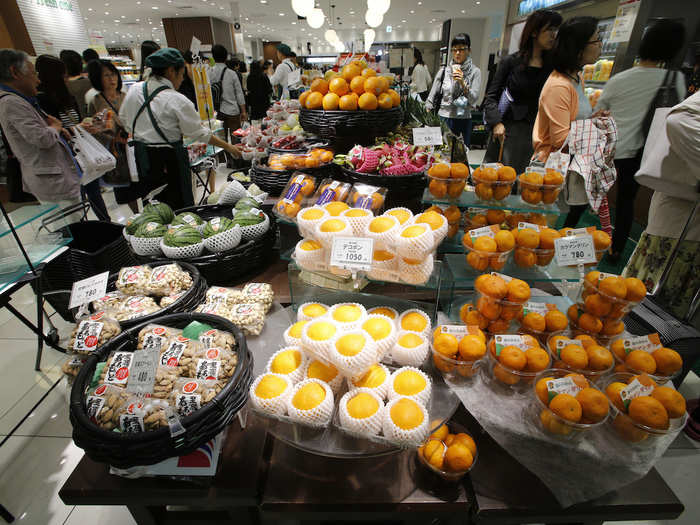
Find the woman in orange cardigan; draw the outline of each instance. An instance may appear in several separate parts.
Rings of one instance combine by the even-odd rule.
[[[581,70],[584,65],[594,63],[600,56],[602,44],[598,32],[597,19],[592,17],[575,17],[563,23],[560,27],[552,54],[554,70],[544,85],[539,101],[538,113],[533,130],[534,159],[545,163],[551,152],[559,150],[568,136],[572,121],[588,119],[594,116],[603,116],[606,112],[599,112],[594,115],[584,89]],[[588,204],[583,178],[577,174],[567,175],[564,193],[571,212],[567,215],[565,226],[570,227],[575,226]]]

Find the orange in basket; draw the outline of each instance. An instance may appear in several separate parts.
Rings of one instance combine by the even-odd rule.
[[[574,396],[564,393],[559,393],[549,402],[549,409],[555,414],[562,418],[576,423],[580,421],[582,414],[582,409],[581,405]]]

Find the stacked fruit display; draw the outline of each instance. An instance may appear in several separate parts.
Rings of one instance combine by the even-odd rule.
[[[482,330],[475,326],[439,325],[433,333],[433,341],[431,349],[435,366],[442,372],[445,378],[455,381],[471,378],[477,373],[479,365],[486,352],[486,338]]]
[[[429,182],[428,187],[430,194],[439,199],[450,198],[448,199],[458,200],[464,191],[469,173],[468,167],[463,163],[453,163],[439,162],[434,164],[429,168],[428,173]]]
[[[444,216],[448,222],[448,229],[447,238],[454,238],[457,234],[459,230],[461,215],[460,209],[454,205],[433,205],[424,211],[434,211]]]
[[[316,168],[329,164],[333,159],[333,152],[329,150],[321,148],[314,148],[306,153],[294,153],[272,154],[268,157],[267,166],[270,170],[281,171],[296,169],[303,170],[303,169]]]
[[[520,324],[518,331],[521,333],[527,333],[537,338],[541,344],[547,343],[548,338],[557,333],[560,333],[568,328],[568,320],[565,314],[559,310],[555,304],[551,303],[547,303],[528,301],[523,306],[523,310],[518,316],[518,320]]]
[[[523,393],[534,380],[536,375],[550,366],[551,359],[547,351],[542,348],[534,337],[527,335],[495,334],[488,343],[489,357],[488,375],[495,386]]]
[[[365,147],[357,145],[350,149],[347,155],[335,155],[334,163],[347,169],[361,173],[394,176],[408,175],[421,173],[430,167],[436,158],[430,155],[425,148],[411,145],[402,141],[396,141],[392,143],[383,142],[372,147]]]
[[[476,168],[472,174],[472,180],[477,198],[482,201],[502,201],[511,193],[512,187],[516,180],[516,172],[512,167],[506,166],[499,163],[487,163]]]
[[[501,230],[498,225],[491,225],[466,231],[462,239],[462,243],[467,254],[466,259],[467,264],[472,268],[479,271],[484,271],[490,268],[494,270],[501,270],[505,265],[509,256],[513,250],[515,245],[515,238],[511,231],[505,230]]]
[[[464,304],[460,310],[460,317],[466,325],[473,325],[492,333],[506,333],[510,327],[511,321],[517,318],[523,310],[523,305],[530,299],[531,291],[529,285],[524,281],[493,272],[493,274],[482,274],[475,280],[474,285],[477,295],[477,301],[475,306],[470,303]]]
[[[400,95],[394,90],[389,88],[389,78],[379,75],[360,61],[356,60],[343,67],[339,73],[331,74],[328,79],[318,78],[311,83],[310,90],[301,94],[299,102],[303,108],[310,110],[324,110],[328,111],[337,110],[347,111],[366,110],[385,110],[400,106]]]

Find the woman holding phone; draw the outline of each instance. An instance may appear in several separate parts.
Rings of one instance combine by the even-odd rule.
[[[469,35],[460,32],[451,40],[451,49],[452,59],[448,65],[442,67],[435,77],[431,90],[426,102],[426,108],[429,110],[438,109],[438,114],[454,134],[463,136],[465,145],[469,147],[472,126],[471,109],[477,101],[481,85],[481,70],[474,65],[470,56],[471,52],[471,44]]]

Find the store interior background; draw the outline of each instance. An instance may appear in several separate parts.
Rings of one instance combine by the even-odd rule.
[[[20,48],[35,56],[44,53],[58,54],[63,48],[81,51],[90,45],[104,45],[112,56],[127,56],[139,64],[138,45],[145,39],[186,50],[195,35],[205,47],[219,42],[248,63],[252,58],[276,59],[274,49],[278,42],[288,43],[299,55],[308,55],[307,43],[311,44],[311,56],[320,64],[337,55],[322,34],[331,26],[348,48],[362,48],[365,0],[324,0],[318,3],[330,17],[321,29],[312,29],[292,11],[289,0],[241,0],[237,2],[191,0],[56,0],[57,7],[49,7],[36,0],[1,0],[0,5],[0,47]],[[82,456],[82,451],[72,444],[65,385],[60,381],[64,355],[46,348],[40,373],[32,371],[36,338],[5,310],[0,310],[0,495],[0,502],[8,506],[21,523],[52,524],[76,524],[80,523],[127,524],[133,522],[126,509],[118,507],[68,507],[61,502],[56,493]],[[440,41],[444,20],[450,20],[450,36],[463,31],[471,35],[473,60],[482,71],[484,93],[488,68],[500,50],[509,50],[518,37],[518,2],[513,0],[395,0],[377,33],[370,53],[404,57],[406,69],[412,62],[411,46],[419,47],[433,75],[440,61]],[[700,461],[698,445],[681,434],[656,467],[687,508],[676,524],[697,523],[700,518],[697,484]],[[686,19],[688,29],[697,28],[700,12],[697,0],[643,0],[640,15],[648,19],[662,16]],[[614,17],[619,0],[573,1],[559,7],[564,16],[592,15],[602,19]],[[629,254],[644,227],[651,193],[642,188],[637,198],[633,231],[625,256]],[[32,293],[27,287],[12,300],[16,307],[30,318],[36,314]],[[700,397],[700,379],[691,372],[680,391],[689,399]],[[117,206],[110,192],[105,197],[113,219],[123,223],[130,214],[126,206]],[[619,51],[623,55],[639,46],[639,31]],[[46,399],[25,419],[10,438],[6,437],[48,391]],[[470,163],[479,163],[484,152],[475,148],[470,155]],[[67,336],[70,326],[57,319],[62,336]],[[614,72],[632,65],[616,61]],[[700,41],[700,34],[690,35],[691,41]],[[7,200],[0,184],[0,199]],[[614,202],[614,189],[609,201]]]

